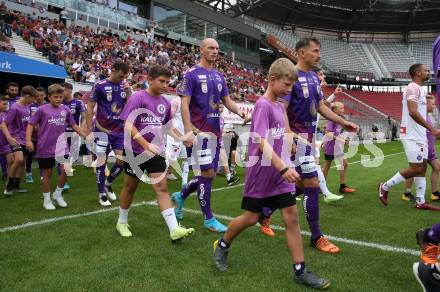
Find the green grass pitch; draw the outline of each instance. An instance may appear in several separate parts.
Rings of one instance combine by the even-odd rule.
[[[115,229],[118,212],[116,208],[106,212],[91,214],[86,213],[104,209],[97,203],[97,191],[92,170],[78,167],[74,177],[70,179],[71,190],[64,195],[70,207],[50,212],[43,210],[39,183],[22,184],[31,191],[27,194],[15,194],[10,198],[0,197],[0,291],[256,291],[304,291],[309,290],[293,283],[290,257],[288,253],[283,232],[277,229],[275,238],[269,238],[261,234],[258,227],[251,227],[235,240],[230,251],[230,272],[220,274],[215,270],[212,261],[212,243],[220,236],[202,229],[203,215],[185,212],[184,225],[197,228],[195,235],[178,244],[171,244],[166,226],[156,206],[142,204],[132,208],[129,217],[133,238],[120,238]],[[380,145],[385,157],[382,167],[366,168],[360,163],[349,164],[347,184],[357,189],[356,193],[346,195],[342,201],[329,205],[320,200],[322,229],[325,234],[365,242],[416,250],[415,231],[439,221],[440,213],[415,210],[413,205],[401,200],[403,185],[392,189],[389,196],[389,205],[386,209],[379,202],[377,192],[377,182],[387,179],[407,164],[400,141]],[[334,242],[342,249],[339,255],[322,254],[309,246],[310,237],[303,235],[306,263],[311,270],[332,281],[331,291],[421,291],[412,274],[411,266],[419,257],[406,253],[389,251],[342,242]],[[213,211],[217,214],[233,217],[242,213],[240,209],[242,186],[214,191],[212,198]],[[76,214],[84,214],[73,218],[6,231],[6,227]],[[139,186],[134,203],[154,200],[154,195],[150,186],[144,184]],[[338,173],[332,168],[328,181],[330,190],[338,191]],[[189,197],[184,207],[199,211],[196,197]],[[302,209],[302,203],[298,202],[302,230],[309,231]],[[226,186],[225,177],[219,176],[212,187],[218,189]],[[360,161],[360,155],[370,153],[362,145],[358,153],[350,162]],[[283,226],[277,211],[273,218],[273,224]],[[122,185],[122,176],[115,183],[114,189],[119,193]],[[178,182],[170,182],[170,194],[178,189]],[[239,169],[239,174],[243,183],[243,169]],[[428,182],[427,197],[429,202],[430,186]],[[38,176],[35,169],[34,180]]]

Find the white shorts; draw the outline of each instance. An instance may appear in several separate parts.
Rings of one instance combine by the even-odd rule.
[[[405,139],[401,140],[409,163],[421,163],[428,158],[428,147],[427,142],[423,142],[412,140],[408,140]]]
[[[174,139],[170,138],[167,141],[166,154],[166,158],[167,160],[176,161],[180,158],[183,159],[187,158],[187,156],[186,147],[180,142],[175,142]]]

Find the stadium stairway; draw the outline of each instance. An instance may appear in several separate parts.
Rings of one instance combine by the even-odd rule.
[[[47,63],[50,63],[48,59],[45,57],[32,46],[21,37],[14,33],[12,35],[11,42],[14,48],[17,55],[23,57],[29,58],[35,60]]]

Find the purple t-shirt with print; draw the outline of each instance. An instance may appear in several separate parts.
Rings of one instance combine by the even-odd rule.
[[[56,145],[58,140],[66,143],[66,139],[59,139],[60,136],[64,135],[66,127],[75,125],[75,122],[69,108],[63,105],[56,107],[51,104],[46,104],[39,107],[35,113],[31,118],[29,123],[33,125],[39,125],[38,134],[38,140],[36,150],[36,157],[41,158],[50,158],[65,155],[66,153],[66,147],[61,145],[57,149]]]
[[[299,70],[298,73],[298,81],[294,83],[294,84],[291,94],[287,95],[283,99],[288,102],[287,113],[290,127],[292,131],[298,134],[307,134],[307,139],[309,142],[313,142],[314,135],[317,125],[317,117],[319,104],[323,97],[320,87],[320,82],[316,73],[312,71],[306,72]]]
[[[162,155],[165,151],[166,139],[167,130],[165,125],[171,120],[171,104],[164,96],[153,96],[149,94],[144,89],[133,94],[128,101],[120,116],[121,120],[126,121],[130,121],[136,128],[140,132],[144,132],[142,135],[145,140],[152,143],[160,148],[160,152]],[[126,150],[130,150],[135,154],[141,154],[146,150],[130,137],[128,141],[124,138],[124,146]],[[172,126],[171,122],[168,126]]]
[[[284,180],[277,169],[272,166],[269,160],[263,157],[262,151],[259,148],[259,139],[254,139],[250,136],[248,147],[249,163],[254,164],[251,162],[258,158],[256,163],[246,169],[244,193],[244,197],[260,198],[264,198],[295,191],[294,184],[289,183]],[[283,104],[279,102],[273,102],[264,97],[262,97],[256,102],[252,117],[252,122],[250,132],[255,133],[266,140],[273,148],[274,152],[286,162],[290,162],[290,153],[286,153],[282,156],[283,141],[285,129],[285,123],[284,116],[285,110]]]
[[[96,122],[96,126],[98,129],[108,133],[115,134],[123,133],[123,123],[119,117],[126,103],[127,98],[126,93],[124,90],[124,84],[122,81],[118,83],[114,83],[107,79],[95,83],[89,99],[97,103]]]
[[[191,123],[199,130],[203,132],[208,132],[212,133],[218,137],[221,137],[219,104],[223,98],[229,95],[229,93],[225,79],[223,74],[214,69],[209,70],[196,65],[194,66],[185,73],[184,79],[178,91],[179,95],[191,97],[189,107]]]
[[[326,137],[324,140],[325,142],[324,153],[328,155],[340,155],[344,152],[343,151],[344,144],[339,141],[334,140],[336,139],[331,139]],[[335,138],[339,136],[341,134],[342,130],[342,126],[333,122],[334,121],[329,121],[327,124],[326,128],[326,132],[328,132],[332,133]]]
[[[85,112],[85,107],[82,101],[76,98],[73,98],[72,100],[68,102],[64,101],[63,104],[70,109],[72,115],[76,124],[79,125],[80,123],[80,118],[82,113]],[[73,132],[73,130],[72,128],[68,126],[66,129],[67,132]]]
[[[4,120],[8,127],[8,129],[12,137],[16,139],[17,143],[21,145],[25,145],[25,134],[26,128],[30,118],[30,105],[23,105],[17,102],[13,104],[6,114],[5,118]]]

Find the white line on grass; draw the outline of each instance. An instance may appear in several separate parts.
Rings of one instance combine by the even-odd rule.
[[[110,208],[102,209],[99,210],[76,214],[52,218],[22,224],[3,228],[0,229],[0,233],[3,233],[23,229],[34,226],[42,225],[65,220],[89,216],[105,213],[118,210],[120,207],[114,207]],[[326,235],[327,238],[334,241],[360,246],[372,248],[380,250],[416,256],[420,255],[420,251],[393,246],[361,241],[344,238],[330,235]],[[153,200],[151,201],[144,201],[136,203],[131,206],[132,208],[142,206],[144,205],[157,206],[157,202]],[[212,190],[213,192],[240,187],[245,184],[240,184],[238,185],[214,189]],[[215,217],[225,220],[230,221],[234,218],[229,216],[216,214]],[[184,210],[189,213],[196,214],[202,214],[201,211],[185,208]],[[271,225],[272,229],[284,231],[284,227],[276,225]],[[393,156],[404,153],[404,152],[396,153],[383,156],[385,157]],[[303,235],[309,236],[312,234],[307,231],[302,231]],[[352,164],[362,162],[360,161],[352,162]]]

